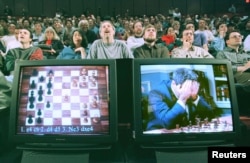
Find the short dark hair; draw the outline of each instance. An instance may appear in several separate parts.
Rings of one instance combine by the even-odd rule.
[[[198,81],[198,76],[195,72],[194,70],[186,68],[179,68],[175,70],[171,75],[171,79],[174,80],[177,85],[179,84],[183,84],[186,80],[189,80]]]
[[[227,32],[224,38],[225,42],[228,40],[229,40],[230,34],[234,32],[240,33],[240,31],[238,30],[233,30],[228,32]]]

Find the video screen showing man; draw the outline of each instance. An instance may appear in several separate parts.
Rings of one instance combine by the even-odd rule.
[[[191,69],[187,68],[178,68],[174,70],[170,76],[169,80],[164,80],[158,85],[148,93],[148,105],[152,108],[152,113],[149,117],[149,120],[146,126],[146,130],[151,130],[164,128],[167,129],[175,129],[178,127],[182,127],[197,124],[197,118],[201,121],[208,121],[216,117],[215,112],[213,105],[211,105],[211,101],[208,101],[201,93],[200,88],[202,83],[200,82],[198,73]]]

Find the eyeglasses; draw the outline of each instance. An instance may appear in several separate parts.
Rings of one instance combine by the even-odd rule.
[[[234,35],[229,38],[231,38],[235,39],[238,38],[243,39],[244,36],[240,35]]]

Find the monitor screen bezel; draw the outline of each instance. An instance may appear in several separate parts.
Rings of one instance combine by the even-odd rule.
[[[9,141],[18,144],[24,144],[33,143],[37,144],[42,143],[42,144],[46,143],[65,144],[84,144],[88,145],[89,144],[93,145],[104,144],[111,144],[117,141],[117,97],[116,68],[116,64],[115,60],[105,60],[99,59],[101,60],[46,60],[36,61],[24,60],[20,61],[20,60],[16,61],[15,65],[14,76],[12,91],[12,100],[10,113],[9,134]],[[24,67],[51,66],[84,66],[82,65],[91,66],[108,66],[109,70],[108,74],[109,76],[109,132],[108,134],[76,135],[61,134],[59,135],[44,135],[24,134],[26,135],[21,134],[17,134],[17,122],[18,106],[17,101],[19,97],[19,91],[21,75],[21,72]]]
[[[180,146],[185,144],[186,141],[187,146],[193,145],[194,146],[198,146],[202,144],[206,146],[217,144],[220,142],[226,142],[234,143],[237,137],[240,133],[239,122],[239,118],[237,102],[236,91],[234,85],[234,79],[232,70],[231,63],[226,60],[206,59],[170,59],[134,59],[133,70],[133,90],[134,98],[133,96],[134,102],[133,100],[134,106],[134,140],[143,147],[152,148],[169,148],[173,145],[174,146]],[[188,133],[186,134],[182,133],[160,134],[143,134],[142,120],[141,103],[141,78],[140,65],[177,65],[179,64],[186,64],[217,65],[222,64],[228,66],[228,79],[231,84],[229,85],[231,92],[230,97],[231,95],[231,102],[233,109],[232,108],[233,129],[235,129],[231,132],[223,132],[201,133]]]

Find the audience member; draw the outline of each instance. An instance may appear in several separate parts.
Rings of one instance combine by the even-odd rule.
[[[206,20],[201,18],[201,19],[198,20],[198,29],[194,32],[197,33],[203,33],[206,37],[208,43],[208,47],[209,45],[214,38],[214,36],[212,32],[208,27],[208,25],[206,21]]]
[[[174,48],[171,53],[172,58],[214,58],[209,52],[204,49],[200,47],[196,46],[193,45],[194,37],[194,35],[193,30],[188,29],[184,29],[182,33],[182,46]]]
[[[210,53],[214,54],[212,55],[214,56],[218,53],[216,52],[223,50],[225,47],[225,42],[224,38],[227,32],[227,24],[224,22],[220,22],[216,27],[217,32],[217,36],[215,36],[215,37],[211,43],[210,49]]]
[[[192,22],[187,22],[186,25],[186,29],[188,29],[192,30],[194,34],[194,38],[193,45],[196,46],[200,47],[206,50],[207,52],[208,50],[208,42],[206,37],[204,33],[197,32],[196,34],[195,29],[195,24]]]
[[[63,43],[65,46],[69,46],[71,40],[72,34],[72,33],[75,29],[75,27],[73,27],[73,25],[72,20],[68,19],[66,21],[65,29],[65,33],[63,39]]]
[[[89,29],[89,24],[87,20],[82,20],[78,23],[78,27],[83,31],[87,38],[88,42],[90,45],[96,40],[97,40],[97,35],[93,31]]]
[[[99,39],[94,42],[93,43],[90,48],[89,53],[87,56],[88,59],[107,59],[126,58],[134,58],[133,55],[132,55],[124,42],[119,40],[114,39],[115,31],[115,29],[113,25],[110,21],[103,21],[100,26],[99,32],[100,34],[101,39]]]
[[[249,55],[246,53],[240,48],[242,44],[242,35],[238,32],[240,31],[231,31],[226,34],[225,38],[226,46],[223,51],[219,51],[216,56],[217,59],[225,59],[231,62],[236,85],[237,98],[239,109],[240,114],[249,114],[250,112],[249,108],[246,107],[249,106],[250,86],[250,66]]]
[[[56,32],[53,28],[54,27],[50,27],[46,28],[43,40],[44,41],[39,42],[39,44],[37,46],[41,47],[43,50],[43,54],[46,59],[56,59],[56,58],[62,50],[64,47],[63,43],[62,42]],[[43,46],[46,45],[45,47]]]
[[[38,44],[40,42],[41,42],[44,37],[43,28],[42,23],[37,21],[36,23],[35,21],[34,28],[34,32],[32,33],[33,37],[33,44],[34,46]]]
[[[11,49],[10,49],[6,55],[4,66],[5,66],[5,71],[8,75],[10,73],[12,76],[12,72],[14,71],[15,66],[15,62],[17,59],[22,60],[42,60],[43,58],[43,53],[41,49],[37,47],[32,46],[32,33],[30,30],[26,29],[20,29],[18,37],[19,42],[20,40],[21,46],[22,47]]]
[[[133,54],[135,58],[169,58],[169,51],[166,46],[164,46],[161,44],[156,44],[157,39],[156,35],[157,31],[154,25],[149,24],[144,28],[143,37],[145,44],[135,49]]]
[[[85,59],[87,55],[87,45],[88,47],[87,39],[83,32],[81,30],[77,29],[75,29],[72,34],[71,36],[70,43],[68,47],[64,47],[64,48],[57,57],[57,59]]]
[[[133,26],[133,31],[134,35],[129,37],[128,36],[127,42],[126,42],[129,49],[132,55],[134,51],[137,47],[138,47],[144,44],[144,40],[142,35],[143,33],[143,25],[141,21],[138,21],[134,23]]]

